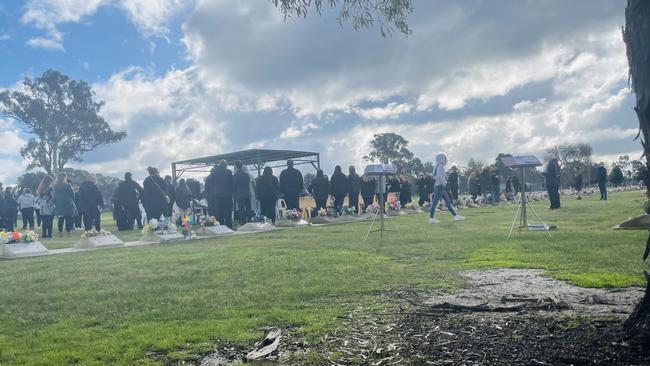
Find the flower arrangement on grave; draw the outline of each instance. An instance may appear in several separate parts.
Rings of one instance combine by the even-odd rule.
[[[425,201],[421,207],[421,208],[425,210],[429,210],[431,206],[431,202],[427,201]]]
[[[366,207],[365,211],[366,213],[375,214],[379,211],[379,205],[376,203],[372,203],[372,204]]]
[[[400,209],[400,204],[396,199],[392,199],[387,203],[387,207],[388,211],[399,211]]]
[[[343,206],[341,211],[341,215],[350,216],[355,216],[356,214],[356,209],[353,205],[353,207]]]
[[[194,224],[194,218],[193,218],[189,216],[184,216],[180,219],[181,223],[181,230],[185,240],[189,240],[192,233],[191,229]]]
[[[217,219],[213,216],[207,217],[203,215],[199,214],[198,216],[197,214],[197,220],[200,226],[203,227],[209,227],[216,226],[220,225],[220,224]]]
[[[112,235],[112,233],[103,229],[102,229],[98,231],[94,229],[90,229],[92,230],[85,231],[81,236],[82,239],[87,239],[92,237],[101,236],[107,236]]]
[[[409,202],[405,204],[404,208],[410,210],[416,210],[420,208],[416,203],[412,202]]]
[[[319,210],[318,211],[318,216],[324,217],[328,216],[332,216],[332,214],[333,210],[330,208],[323,208]]]
[[[147,235],[152,234],[157,230],[159,229],[160,225],[160,223],[155,219],[150,219],[147,224],[144,225],[142,230],[142,234]]]
[[[285,219],[290,220],[299,220],[301,217],[301,215],[299,211],[295,209],[290,210],[284,211],[283,216]]]
[[[29,230],[21,232],[17,231],[10,232],[0,231],[0,243],[5,244],[12,244],[23,243],[27,244],[35,242],[39,240],[39,236],[36,232]]]

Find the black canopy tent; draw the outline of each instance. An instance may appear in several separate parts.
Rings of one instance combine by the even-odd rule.
[[[233,165],[235,161],[240,160],[245,165],[258,172],[258,177],[261,173],[261,170],[268,165],[274,168],[286,166],[286,160],[293,160],[295,165],[310,164],[316,169],[320,169],[320,154],[315,152],[284,150],[254,149],[240,151],[181,161],[172,162],[172,175],[174,183],[186,172],[202,172],[209,173],[212,167],[218,164],[219,160],[226,160],[229,165]]]

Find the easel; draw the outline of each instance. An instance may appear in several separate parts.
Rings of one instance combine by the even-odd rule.
[[[385,204],[384,199],[385,179],[385,175],[377,175],[379,178],[379,208],[375,214],[369,229],[364,240],[367,241],[370,233],[380,231],[380,242],[383,242],[383,231],[393,231],[398,233],[398,235],[400,234],[398,230],[391,217],[389,215],[388,217],[394,229],[386,229],[385,226],[385,210],[384,208]],[[379,229],[372,230],[375,223],[378,215],[380,216],[380,224]]]
[[[549,237],[551,236],[547,225],[543,223],[539,216],[537,214],[532,205],[529,204],[526,197],[525,180],[525,167],[520,166],[521,182],[521,197],[519,205],[508,235],[508,239],[510,239],[516,222],[518,217],[520,222],[518,227],[520,236],[522,228],[526,228],[529,230],[538,230],[543,229]],[[531,210],[539,222],[539,225],[528,225],[527,208]]]

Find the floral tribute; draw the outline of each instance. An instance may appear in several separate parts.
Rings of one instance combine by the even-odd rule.
[[[400,209],[400,204],[397,200],[393,199],[391,199],[387,204],[388,211],[399,211]]]
[[[98,231],[94,229],[90,229],[92,230],[85,231],[81,236],[82,239],[87,239],[92,237],[101,236],[107,236],[112,235],[112,233],[103,229],[102,229]]]
[[[416,203],[412,202],[409,202],[405,204],[404,208],[410,210],[416,210],[420,208]]]
[[[0,231],[0,244],[9,244],[24,243],[26,244],[35,242],[39,240],[38,234],[33,231],[30,230],[21,232],[17,231],[10,232]]]
[[[352,207],[343,206],[341,213],[342,215],[355,216],[356,214],[356,209],[353,205]]]
[[[157,219],[150,219],[147,224],[145,224],[142,230],[142,234],[146,234],[145,235],[154,233],[159,228],[160,224]]]
[[[197,214],[197,220],[196,220],[201,227],[209,227],[216,226],[220,225],[219,221],[213,216],[207,217],[201,214]]]
[[[300,212],[298,210],[294,209],[286,211],[283,213],[283,217],[288,220],[298,220],[302,217]]]
[[[375,214],[379,211],[379,205],[376,203],[374,203],[365,208],[366,213]]]
[[[324,217],[329,216],[333,216],[333,209],[328,207],[329,208],[323,208],[319,210],[318,211],[318,216]]]
[[[193,235],[192,231],[191,229],[195,222],[193,217],[188,216],[184,216],[180,219],[181,223],[181,230],[183,235],[186,240],[189,240]]]

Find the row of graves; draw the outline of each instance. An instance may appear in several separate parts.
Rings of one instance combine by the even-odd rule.
[[[39,235],[31,230],[10,232],[0,231],[0,258],[9,259],[68,253],[102,249],[137,246],[183,241],[199,240],[234,235],[242,235],[263,232],[267,232],[278,229],[300,228],[369,220],[376,216],[379,210],[379,205],[375,203],[365,209],[364,213],[358,215],[353,207],[344,206],[340,213],[336,212],[332,207],[321,209],[316,216],[310,218],[307,211],[285,210],[280,212],[280,216],[274,224],[265,218],[238,227],[236,231],[220,224],[214,216],[210,217],[199,214],[182,217],[175,219],[152,219],[142,228],[140,240],[131,242],[123,242],[120,238],[105,230],[92,230],[84,232],[72,248],[49,250],[41,243]],[[428,210],[428,207],[420,207],[416,204],[410,203],[401,208],[397,200],[390,200],[386,205],[386,215],[397,216],[422,213]]]

